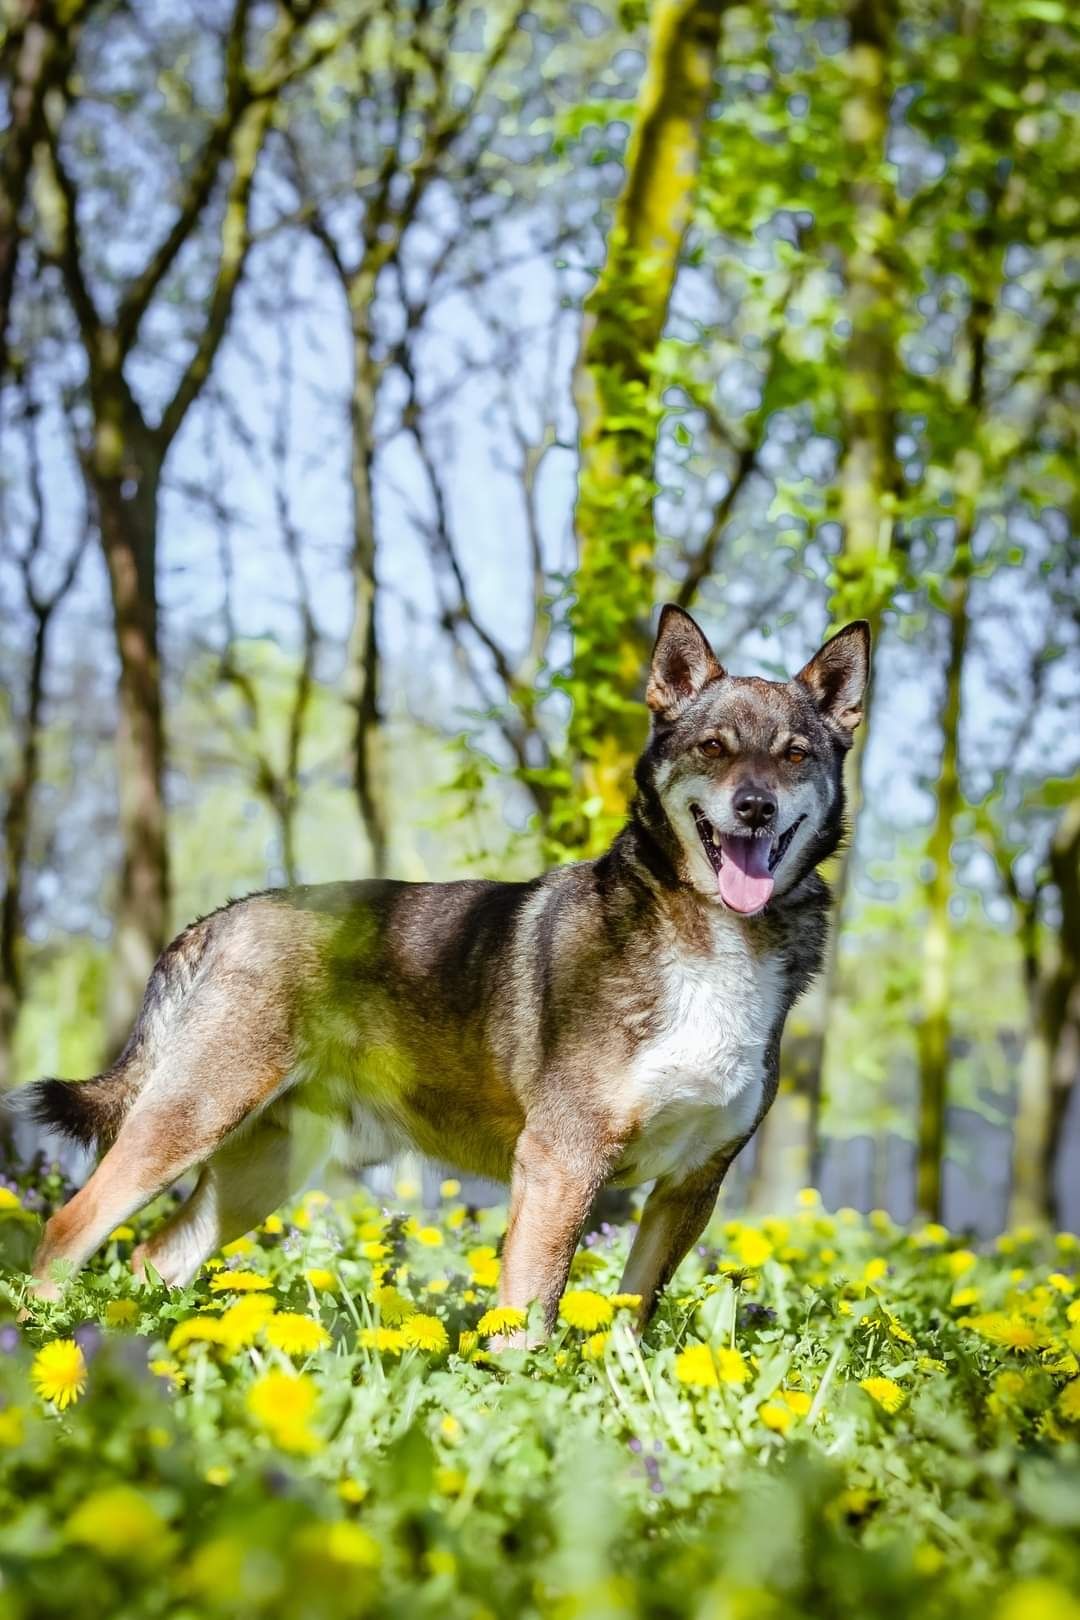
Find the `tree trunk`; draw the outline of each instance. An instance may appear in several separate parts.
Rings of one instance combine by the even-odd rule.
[[[380,369],[372,354],[371,309],[376,276],[359,273],[349,282],[348,293],[352,330],[354,366],[350,411],[351,431],[352,546],[351,561],[354,597],[352,623],[348,638],[345,695],[354,715],[351,772],[362,823],[369,843],[372,876],[384,876],[388,868],[388,843],[379,690],[380,665],[377,632],[376,545],[373,482],[375,416]]]
[[[88,479],[97,513],[110,587],[119,664],[117,737],[116,746],[121,866],[115,913],[114,961],[106,1005],[105,1034],[107,1053],[113,1056],[127,1037],[152,967],[170,933],[170,886],[164,785],[164,733],[156,587],[157,501],[161,467],[158,451],[118,389],[110,389],[95,401],[97,420],[95,447],[88,461]]]
[[[652,375],[653,356],[662,335],[692,206],[698,166],[701,128],[711,96],[726,0],[657,0],[639,113],[627,152],[624,184],[615,208],[606,263],[587,301],[574,387],[581,435],[576,521],[579,555],[571,624],[575,644],[569,687],[573,707],[569,737],[572,756],[580,762],[584,818],[568,808],[563,840],[589,854],[604,846],[624,815],[645,725],[636,698],[643,679],[654,590],[654,459],[660,408]]]
[[[1060,914],[1053,942],[1033,952],[1034,971],[1029,973],[1029,1024],[1019,1070],[1013,1148],[1010,1220],[1011,1224],[1056,1223],[1058,1215],[1055,1181],[1056,1163],[1068,1100],[1080,1066],[1080,802],[1075,800],[1063,813],[1052,840],[1049,863],[1051,880],[1059,895]],[[1033,913],[1031,931],[1038,927]]]
[[[894,324],[897,300],[892,260],[895,230],[895,190],[880,179],[887,152],[890,106],[889,68],[895,22],[893,0],[854,0],[849,11],[850,36],[844,64],[850,88],[842,112],[842,130],[850,170],[851,238],[845,261],[845,306],[850,325],[841,402],[844,447],[839,478],[842,542],[836,565],[829,616],[834,629],[860,616],[869,620],[875,643],[896,582],[892,505],[898,482],[894,443],[894,401],[897,364]],[[870,717],[870,702],[845,766],[850,838],[836,861],[832,920],[820,991],[809,1028],[799,1037],[797,1059],[790,1064],[792,1089],[778,1097],[773,1113],[797,1102],[798,1119],[773,1126],[788,1139],[800,1126],[809,1134],[799,1159],[802,1175],[816,1185],[821,1173],[820,1123],[829,1032],[833,1024],[838,988],[839,949],[863,795],[863,767]]]
[[[5,876],[3,895],[0,901],[0,1092],[12,1084],[12,1046],[23,992],[20,953],[22,938],[22,905],[31,805],[39,774],[41,713],[44,695],[44,674],[51,609],[37,611],[28,678],[26,708],[22,724],[18,768],[10,787],[3,825]]]
[[[969,626],[970,554],[970,526],[965,524],[965,532],[958,535],[952,571],[946,585],[949,634],[942,727],[942,748],[935,815],[927,850],[932,869],[927,888],[927,921],[924,935],[920,1023],[918,1031],[919,1103],[918,1110],[916,1208],[923,1217],[941,1219],[947,1097],[950,1062],[952,969],[950,903],[953,889],[952,842],[955,819],[960,806],[959,743],[963,672]]]

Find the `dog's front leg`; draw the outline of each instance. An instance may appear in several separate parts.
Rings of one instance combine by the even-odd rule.
[[[509,1213],[500,1280],[500,1304],[525,1310],[536,1301],[542,1306],[546,1329],[553,1326],[573,1256],[590,1206],[619,1152],[613,1145],[583,1147],[580,1143],[568,1143],[558,1133],[528,1126],[520,1135],[515,1150]],[[512,1342],[524,1344],[524,1335],[514,1335]]]
[[[620,1292],[640,1295],[641,1303],[638,1309],[638,1329],[643,1329],[651,1315],[658,1297],[693,1244],[702,1233],[712,1213],[722,1180],[735,1155],[734,1151],[726,1150],[698,1170],[681,1179],[669,1176],[658,1179],[647,1198],[620,1285]]]

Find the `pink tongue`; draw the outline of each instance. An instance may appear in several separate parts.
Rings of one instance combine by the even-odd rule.
[[[768,838],[734,837],[722,835],[721,846],[723,861],[718,877],[719,892],[724,901],[732,910],[744,914],[752,914],[762,909],[770,898],[774,887],[774,880],[769,871],[768,862],[772,841]]]

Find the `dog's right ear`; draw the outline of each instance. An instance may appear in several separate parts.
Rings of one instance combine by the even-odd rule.
[[[646,692],[646,702],[657,719],[671,720],[710,683],[723,678],[725,673],[707,640],[693,619],[675,604],[667,604],[662,608]]]

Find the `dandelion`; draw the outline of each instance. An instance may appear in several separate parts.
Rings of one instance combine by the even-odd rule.
[[[22,1205],[20,1199],[12,1189],[5,1187],[0,1187],[0,1214],[22,1212]]]
[[[586,1338],[582,1345],[582,1354],[584,1359],[591,1361],[598,1361],[603,1359],[605,1348],[610,1336],[608,1332],[602,1331],[593,1334]]]
[[[1070,1422],[1080,1422],[1080,1378],[1075,1378],[1065,1385],[1058,1398],[1057,1405],[1058,1410],[1062,1417]]]
[[[785,1436],[795,1420],[795,1415],[789,1406],[779,1402],[767,1401],[758,1408],[758,1415],[762,1423],[772,1431]]]
[[[362,1241],[377,1241],[385,1236],[385,1222],[380,1218],[365,1220],[357,1226],[357,1238]]]
[[[461,1469],[450,1466],[441,1466],[435,1470],[435,1481],[437,1489],[444,1495],[450,1497],[460,1496],[467,1484],[467,1476]]]
[[[883,1313],[886,1320],[887,1328],[890,1336],[899,1342],[910,1345],[916,1342],[910,1333],[891,1312],[885,1310]]]
[[[148,1363],[149,1369],[153,1375],[168,1380],[174,1388],[181,1388],[186,1381],[186,1376],[176,1361],[168,1358],[155,1358]]]
[[[975,1287],[966,1287],[961,1289],[954,1291],[950,1299],[950,1307],[958,1309],[968,1309],[972,1306],[978,1304],[981,1296],[980,1290]]]
[[[15,1448],[22,1444],[24,1436],[24,1415],[21,1408],[12,1406],[0,1410],[0,1448]]]
[[[315,1290],[322,1292],[334,1292],[338,1285],[337,1278],[333,1272],[325,1268],[308,1268],[304,1273],[305,1278]]]
[[[894,1380],[882,1377],[868,1377],[861,1380],[859,1385],[871,1398],[879,1406],[887,1413],[893,1414],[900,1410],[906,1399],[905,1392]]]
[[[377,1261],[387,1258],[391,1253],[390,1247],[382,1241],[373,1240],[361,1243],[360,1250],[362,1257],[372,1261]]]
[[[780,1392],[782,1399],[792,1413],[797,1417],[806,1416],[812,1405],[812,1397],[808,1392],[797,1390],[785,1390]]]
[[[224,1465],[213,1465],[206,1470],[204,1477],[207,1483],[217,1488],[224,1488],[232,1479],[232,1470]]]
[[[271,1236],[276,1236],[281,1235],[284,1231],[284,1224],[280,1215],[274,1213],[267,1217],[263,1223],[261,1229],[264,1234]]]
[[[340,1499],[351,1505],[359,1505],[366,1497],[368,1493],[367,1487],[363,1482],[350,1478],[345,1478],[338,1482],[337,1493]]]
[[[610,1300],[591,1290],[570,1290],[563,1296],[559,1309],[559,1316],[570,1326],[588,1333],[610,1325],[613,1318],[613,1308]]]
[[[439,1428],[441,1433],[445,1439],[453,1441],[459,1438],[462,1431],[462,1427],[458,1419],[451,1414],[444,1414],[440,1421]]]
[[[132,1327],[139,1317],[139,1308],[134,1300],[126,1299],[119,1299],[107,1302],[103,1319],[106,1326],[115,1329],[123,1329]]]
[[[273,1285],[268,1278],[257,1272],[241,1270],[233,1271],[224,1270],[214,1275],[210,1281],[210,1290],[215,1293],[230,1292],[252,1292],[271,1289]]]
[[[229,1258],[243,1254],[248,1254],[255,1251],[256,1245],[249,1236],[242,1236],[223,1246],[220,1252],[224,1258]]]
[[[416,1199],[419,1195],[420,1189],[416,1182],[409,1179],[401,1179],[395,1184],[394,1189],[395,1196],[401,1201],[406,1202]]]
[[[87,1369],[82,1350],[73,1339],[60,1339],[45,1345],[35,1356],[31,1370],[32,1381],[39,1396],[62,1410],[79,1399],[85,1389],[87,1381]]]
[[[452,1199],[458,1196],[461,1190],[461,1184],[459,1180],[455,1178],[446,1178],[440,1185],[440,1196],[446,1199]]]
[[[812,1187],[805,1187],[796,1194],[796,1203],[800,1208],[811,1209],[818,1207],[821,1203],[821,1196],[817,1189]]]
[[[872,1285],[880,1281],[888,1274],[888,1264],[886,1260],[880,1257],[874,1257],[865,1266],[862,1279],[865,1284]]]
[[[1058,1292],[1064,1295],[1071,1295],[1075,1290],[1075,1281],[1067,1275],[1059,1272],[1050,1274],[1047,1280],[1050,1286]]]
[[[911,1242],[915,1247],[922,1248],[940,1247],[949,1242],[949,1233],[946,1227],[937,1222],[932,1222],[925,1225],[911,1236]]]
[[[232,1353],[251,1345],[276,1313],[273,1299],[264,1293],[253,1293],[245,1296],[226,1309],[220,1319],[221,1342]]]
[[[402,1330],[405,1342],[409,1347],[433,1353],[443,1354],[449,1347],[449,1340],[445,1327],[439,1318],[431,1314],[417,1313],[408,1318]]]
[[[392,1286],[379,1286],[372,1289],[372,1302],[377,1306],[382,1322],[389,1326],[395,1326],[406,1320],[416,1309],[412,1302]]]
[[[469,1359],[475,1353],[478,1343],[478,1332],[471,1330],[460,1330],[456,1354],[465,1359]]]
[[[129,1224],[121,1224],[110,1233],[107,1241],[114,1242],[131,1242],[135,1237],[135,1231]]]
[[[382,1327],[363,1328],[359,1337],[361,1347],[399,1355],[407,1346],[404,1334],[400,1328]]]
[[[129,1485],[114,1485],[94,1491],[75,1507],[65,1526],[69,1541],[89,1548],[107,1558],[127,1562],[147,1562],[156,1560],[168,1549],[171,1540],[165,1520],[143,1492]]]
[[[618,1293],[611,1296],[611,1303],[614,1309],[625,1309],[636,1310],[642,1304],[642,1296],[638,1293]]]
[[[318,1396],[316,1386],[306,1375],[299,1375],[275,1370],[264,1375],[251,1386],[247,1398],[248,1411],[254,1420],[281,1449],[296,1453],[308,1453],[318,1448],[318,1437],[311,1431],[310,1422],[316,1410]]]
[[[490,1309],[483,1314],[477,1324],[477,1333],[486,1336],[515,1332],[525,1328],[527,1319],[525,1312],[515,1307],[501,1306]]]
[[[993,1620],[1080,1620],[1080,1604],[1067,1588],[1051,1580],[1035,1579],[1020,1582],[1008,1591],[994,1611]]]
[[[326,1523],[311,1525],[300,1530],[295,1539],[295,1546],[302,1556],[323,1560],[332,1565],[356,1569],[376,1569],[381,1561],[381,1550],[375,1538],[361,1526],[345,1519]]]
[[[977,1257],[973,1251],[966,1249],[960,1249],[953,1252],[946,1257],[946,1263],[948,1271],[953,1278],[958,1278],[975,1266],[977,1262]]]
[[[424,1246],[433,1248],[442,1246],[444,1241],[442,1232],[436,1226],[419,1226],[414,1235],[417,1242]]]
[[[330,1334],[321,1324],[305,1314],[294,1312],[277,1312],[266,1322],[264,1330],[267,1343],[289,1356],[306,1356],[329,1346],[331,1342]]]
[[[499,1282],[500,1264],[493,1247],[484,1245],[466,1252],[465,1259],[470,1268],[470,1281],[481,1287],[493,1287]]]
[[[732,1246],[741,1265],[751,1269],[756,1269],[762,1266],[773,1256],[774,1250],[773,1245],[764,1234],[753,1228],[743,1228],[739,1232]]]
[[[715,1388],[719,1386],[718,1372],[710,1347],[700,1343],[689,1346],[675,1357],[675,1372],[679,1382],[690,1387]]]
[[[424,1291],[429,1294],[438,1295],[446,1293],[449,1287],[449,1281],[445,1278],[435,1278],[428,1282],[424,1287]]]
[[[987,1341],[1015,1351],[1027,1352],[1041,1348],[1049,1342],[1045,1331],[1016,1313],[995,1312],[959,1319],[959,1325],[966,1327]]]
[[[173,1331],[168,1341],[168,1349],[174,1353],[184,1350],[192,1343],[203,1343],[230,1346],[230,1335],[221,1318],[207,1315],[199,1315],[179,1323]]]

